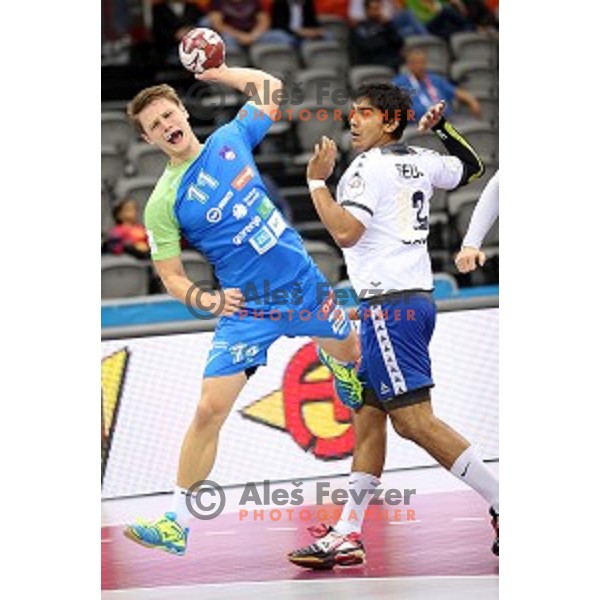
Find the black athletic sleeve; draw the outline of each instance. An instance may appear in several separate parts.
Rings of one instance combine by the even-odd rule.
[[[458,187],[462,186],[482,176],[485,171],[485,167],[480,157],[464,137],[452,126],[443,116],[440,120],[432,129],[444,145],[448,153],[458,158],[463,164],[463,175]]]

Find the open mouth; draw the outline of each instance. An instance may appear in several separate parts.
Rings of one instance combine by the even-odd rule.
[[[183,132],[180,130],[176,130],[172,132],[167,136],[167,142],[168,142],[173,145],[177,145],[183,138]]]

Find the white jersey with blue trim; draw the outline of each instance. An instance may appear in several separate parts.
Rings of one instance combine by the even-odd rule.
[[[355,245],[343,250],[350,280],[355,290],[368,296],[380,294],[376,290],[433,289],[433,279],[427,245],[430,203],[434,188],[452,189],[458,186],[463,174],[463,166],[459,158],[416,147],[408,147],[400,142],[369,149],[355,158],[340,180],[336,194],[337,202],[347,210],[365,226],[365,232]]]

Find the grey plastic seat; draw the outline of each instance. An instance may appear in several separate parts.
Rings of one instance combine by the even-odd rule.
[[[191,281],[197,284],[203,289],[207,286],[215,287],[213,273],[211,265],[203,255],[194,250],[184,250],[180,257],[184,267],[186,274]]]
[[[348,75],[349,86],[351,91],[354,92],[363,84],[368,84],[385,82],[389,83],[393,78],[395,74],[392,68],[382,65],[358,65],[350,68]]]
[[[498,131],[492,128],[488,125],[484,123],[475,123],[462,125],[460,131],[477,152],[485,163],[496,162],[499,158],[499,148]]]
[[[480,61],[462,61],[453,63],[451,70],[451,79],[461,87],[475,93],[481,90],[489,90],[492,92],[499,87],[498,76],[498,72],[490,67],[485,63]]]
[[[111,146],[117,151],[123,153],[126,151],[130,143],[135,140],[136,135],[125,114],[118,112],[103,112],[101,115],[101,142],[102,146]]]
[[[101,147],[101,176],[102,182],[112,186],[123,174],[125,166],[124,160],[122,154],[115,149],[112,145],[106,145]]]
[[[295,75],[294,80],[294,84],[298,90],[303,102],[315,101],[321,105],[335,105],[339,108],[348,103],[350,96],[345,76],[340,72],[333,69],[320,69],[315,68],[298,71]]]
[[[441,38],[429,35],[419,35],[417,36],[408,36],[405,40],[404,53],[416,48],[423,50],[427,56],[427,69],[436,73],[447,76],[450,62],[450,51],[445,41]]]
[[[134,177],[128,178],[124,177],[119,179],[115,187],[115,192],[116,200],[119,201],[127,197],[134,198],[138,204],[141,216],[146,204],[157,182],[157,177]]]
[[[418,131],[416,127],[411,127],[406,129],[401,141],[410,146],[418,147],[436,151],[445,154],[447,153],[442,143],[434,133],[428,132],[423,133]]]
[[[250,47],[250,60],[252,65],[276,76],[280,78],[284,81],[288,81],[292,79],[295,73],[300,67],[300,63],[297,51],[286,44],[256,44]]]
[[[104,186],[102,186],[101,191],[101,230],[102,236],[106,235],[112,227],[114,223],[112,215],[111,207],[110,196],[108,192]]]
[[[338,42],[333,41],[305,41],[301,47],[301,55],[306,68],[331,68],[337,71],[346,72],[349,66],[349,61],[347,49]]]
[[[163,173],[167,163],[168,158],[162,151],[146,143],[143,142],[130,145],[127,157],[130,163],[136,176],[152,177],[158,179]]]
[[[456,60],[475,60],[488,63],[492,67],[498,67],[498,38],[492,34],[477,32],[462,32],[451,35],[450,42],[452,52]]]
[[[315,262],[328,281],[333,285],[337,283],[340,279],[340,267],[343,261],[337,250],[325,242],[314,240],[305,240],[304,244],[308,253]]]
[[[350,35],[350,30],[346,21],[337,15],[332,15],[322,14],[317,16],[320,26],[330,33],[343,47],[347,47],[348,40]]]
[[[139,296],[148,294],[149,281],[148,268],[145,263],[129,256],[102,256],[101,261],[101,296],[103,299],[116,298],[123,298]]]

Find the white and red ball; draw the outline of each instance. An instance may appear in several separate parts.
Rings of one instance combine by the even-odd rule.
[[[210,68],[214,68],[219,66],[224,62],[225,54],[225,45],[220,35],[214,30],[207,28],[196,28],[189,31],[182,39],[179,45],[179,55],[181,62],[185,68],[194,73],[201,73]]]

